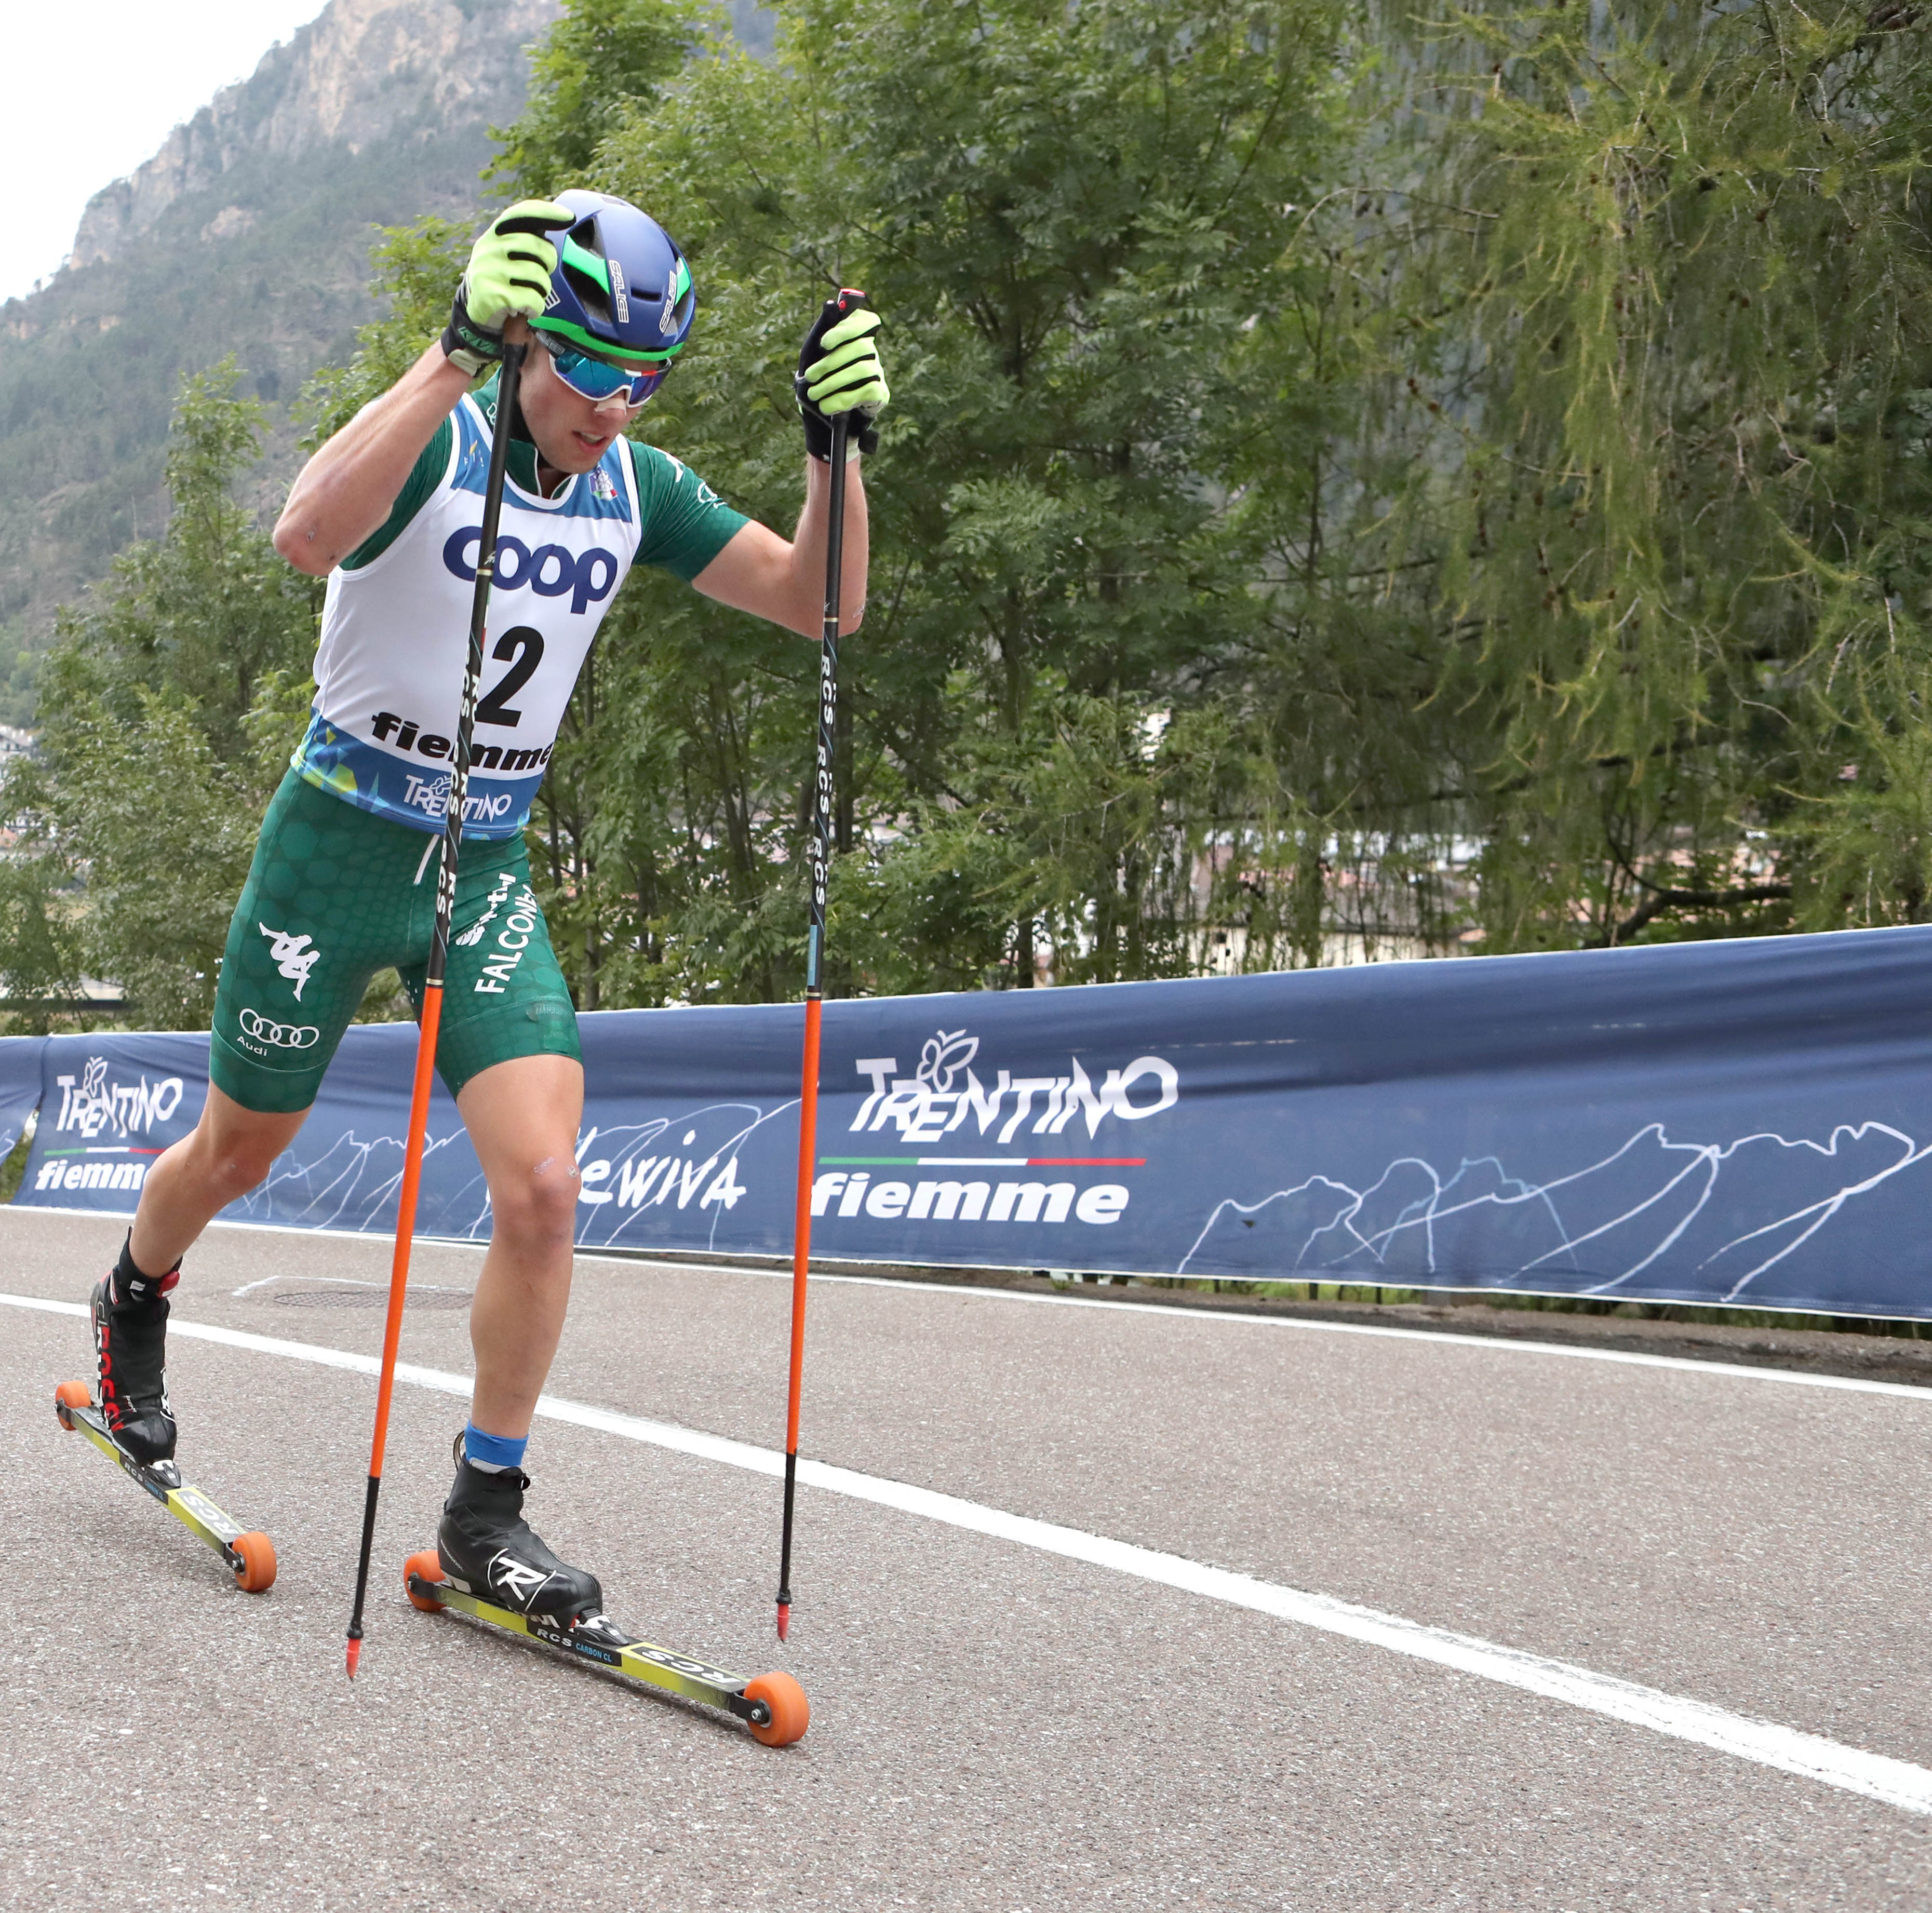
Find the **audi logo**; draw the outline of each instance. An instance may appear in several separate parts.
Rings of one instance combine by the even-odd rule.
[[[289,1026],[262,1017],[252,1009],[244,1007],[240,1012],[239,1024],[244,1034],[272,1045],[298,1050],[313,1046],[319,1041],[320,1029],[313,1026]]]

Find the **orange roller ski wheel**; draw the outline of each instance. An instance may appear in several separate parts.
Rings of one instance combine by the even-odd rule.
[[[268,1537],[261,1531],[249,1531],[237,1535],[229,1546],[241,1558],[241,1565],[233,1569],[237,1585],[242,1591],[251,1593],[265,1592],[272,1587],[276,1578],[278,1566],[274,1549]]]
[[[406,1559],[404,1568],[404,1585],[411,1604],[420,1611],[431,1613],[442,1612],[440,1603],[418,1595],[410,1585],[412,1577],[418,1577],[431,1582],[440,1582],[445,1578],[439,1552],[434,1549],[414,1553]]]
[[[92,1405],[92,1390],[89,1384],[82,1381],[68,1381],[57,1386],[55,1395],[56,1414],[62,1429],[72,1432],[75,1426],[70,1411],[76,1408],[85,1408]]]
[[[810,1719],[809,1704],[803,1689],[794,1678],[780,1671],[761,1675],[747,1683],[743,1692],[746,1700],[763,1702],[770,1711],[770,1720],[764,1725],[747,1722],[747,1731],[757,1740],[767,1747],[780,1747],[795,1743],[806,1734]]]

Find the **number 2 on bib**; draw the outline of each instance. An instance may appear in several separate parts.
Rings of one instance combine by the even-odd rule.
[[[474,716],[477,723],[514,728],[520,724],[523,712],[509,706],[507,700],[522,689],[538,668],[544,649],[544,638],[536,628],[527,625],[513,628],[497,639],[490,653],[496,661],[513,661],[500,682],[479,701]]]

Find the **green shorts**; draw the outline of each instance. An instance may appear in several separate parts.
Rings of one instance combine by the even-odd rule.
[[[307,1109],[373,976],[394,966],[419,1010],[434,925],[439,838],[374,816],[308,784],[291,770],[280,787],[264,820],[249,877],[231,922],[218,985],[211,1047],[211,1077],[224,1093],[258,1113],[293,1113]],[[436,1062],[452,1096],[482,1070],[511,1058],[544,1054],[580,1058],[574,1008],[530,883],[527,853],[520,834],[511,840],[466,840],[460,862]]]

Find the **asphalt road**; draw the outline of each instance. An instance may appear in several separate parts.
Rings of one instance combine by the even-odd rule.
[[[772,1637],[778,1495],[766,1477],[590,1429],[542,1421],[530,1455],[534,1522],[563,1555],[600,1574],[613,1615],[662,1642],[747,1672],[788,1666],[812,1697],[807,1739],[769,1751],[718,1717],[404,1603],[400,1559],[431,1540],[460,1402],[398,1387],[362,1677],[340,1671],[374,1390],[366,1375],[178,1337],[170,1362],[185,1473],[278,1544],[281,1578],[264,1597],[237,1592],[217,1559],[52,1417],[52,1385],[92,1368],[83,1321],[0,1305],[0,1399],[11,1558],[0,1762],[0,1906],[333,1909],[1060,1908],[1570,1909],[1919,1908],[1932,1903],[1932,1819],[1514,1689],[1125,1575],[818,1490],[803,1492],[793,1642]],[[1491,1342],[1352,1336],[1297,1324],[831,1281],[814,1291],[804,1445],[823,1460],[1456,1630],[1931,1767],[1925,1624],[1932,1556],[1922,1494],[1932,1459],[1932,1391],[1922,1399],[1538,1354]],[[770,1448],[782,1441],[788,1285],[766,1275],[584,1260],[554,1393]],[[386,1244],[219,1229],[190,1258],[177,1318],[349,1351],[378,1349]],[[119,1225],[9,1210],[0,1219],[0,1291],[80,1303],[119,1242]],[[474,1250],[419,1250],[404,1360],[464,1370]]]

